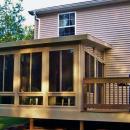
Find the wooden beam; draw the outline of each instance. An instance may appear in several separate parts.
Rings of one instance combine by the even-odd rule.
[[[27,48],[32,47],[48,46],[57,45],[64,45],[68,44],[68,45],[73,44],[75,44],[73,45],[78,44],[82,42],[86,44],[85,45],[97,48],[102,50],[107,49],[111,49],[112,47],[111,45],[88,34],[84,34],[80,35],[74,35],[68,36],[58,37],[46,38],[42,39],[28,40],[24,40],[12,42],[2,43],[0,45],[0,50],[4,50],[3,49],[7,50],[12,48],[13,49]]]
[[[84,122],[82,121],[80,121],[80,130],[84,130]]]
[[[103,109],[130,109],[130,105],[128,104],[86,104],[85,108],[90,108]]]
[[[30,122],[29,126],[29,130],[33,130],[34,126],[33,120],[34,122],[33,118],[31,118],[29,120]]]
[[[130,83],[130,78],[128,77],[108,77],[106,78],[88,78],[84,79],[83,83],[85,87],[85,84],[94,83]]]

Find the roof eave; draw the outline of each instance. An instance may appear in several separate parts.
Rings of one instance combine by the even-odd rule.
[[[92,43],[92,47],[97,48],[99,50],[101,50],[112,49],[112,45],[111,45],[108,43],[104,41],[93,36],[88,34],[87,37],[87,39],[88,43],[87,41],[86,45],[91,46],[90,43],[91,42]]]
[[[45,8],[37,9],[29,11],[29,14],[33,15],[36,14],[38,15],[52,13],[61,12],[73,10],[88,8],[99,6],[111,5],[123,3],[130,2],[130,0],[114,0],[100,1],[96,0],[98,1],[92,0],[94,1],[88,1],[75,3],[63,5],[56,6]]]
[[[65,36],[59,37],[49,38],[41,39],[31,40],[19,41],[15,42],[1,43],[0,46],[0,50],[14,49],[27,48],[31,47],[52,46],[56,45],[57,46],[65,44],[63,45],[65,45],[85,43],[88,46],[94,47],[99,49],[100,50],[111,49],[112,47],[111,45],[90,35],[88,34],[82,34],[84,35],[79,35]]]

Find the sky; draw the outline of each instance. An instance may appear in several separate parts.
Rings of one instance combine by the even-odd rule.
[[[22,13],[24,17],[25,15],[26,21],[24,23],[24,25],[32,25],[34,24],[34,20],[33,16],[32,16],[27,12],[30,10],[41,8],[54,6],[67,4],[79,2],[87,1],[89,0],[23,0],[22,5],[24,9],[23,13]],[[14,3],[18,1],[19,0],[12,0],[13,3],[14,1]],[[5,0],[0,0],[0,4],[3,4],[1,3]]]

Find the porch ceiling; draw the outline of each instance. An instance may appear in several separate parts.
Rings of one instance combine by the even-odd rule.
[[[111,49],[112,47],[111,45],[99,39],[88,34],[82,34],[84,35],[79,35],[67,36],[57,37],[41,39],[30,40],[16,41],[14,42],[0,43],[0,50],[16,49],[34,47],[39,47],[50,46],[67,45],[74,44],[78,44],[82,43],[88,46],[96,48],[102,50],[107,49]]]

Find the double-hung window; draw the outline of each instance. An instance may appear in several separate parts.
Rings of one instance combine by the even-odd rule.
[[[67,13],[63,13],[59,14],[59,36],[62,36],[75,35],[75,12],[69,12]]]

